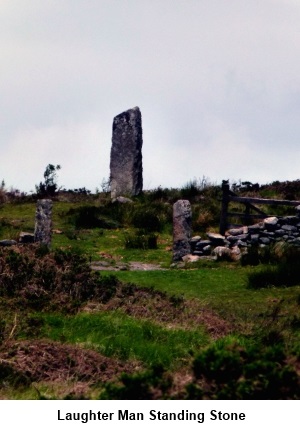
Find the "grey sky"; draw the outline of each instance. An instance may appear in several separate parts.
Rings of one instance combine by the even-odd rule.
[[[147,190],[158,186],[177,187],[194,178],[208,177],[215,183],[223,179],[242,180],[264,183],[276,180],[291,180],[300,178],[298,163],[300,155],[300,2],[296,0],[33,0],[0,0],[0,141],[1,175],[6,184],[29,192],[41,179],[47,163],[60,164],[59,184],[68,188],[86,187],[94,191],[109,174],[112,117],[127,109],[138,105],[142,111],[144,144],[143,148],[144,186]]]

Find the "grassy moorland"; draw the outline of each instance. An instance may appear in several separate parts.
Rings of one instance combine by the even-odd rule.
[[[281,262],[275,255],[255,266],[243,265],[239,262],[220,262],[205,260],[179,268],[171,268],[172,226],[172,204],[179,198],[188,198],[192,203],[194,233],[204,236],[207,230],[218,231],[221,190],[219,186],[203,183],[192,182],[180,190],[157,189],[135,198],[133,204],[113,204],[105,193],[94,195],[75,193],[60,193],[55,196],[53,210],[53,237],[51,250],[31,244],[0,248],[0,398],[8,399],[300,399],[300,278],[298,264],[289,265],[289,255],[300,258],[297,250],[290,254],[288,249]],[[17,239],[21,231],[33,232],[36,196],[4,199],[0,207],[0,239]],[[300,199],[300,184],[296,181],[291,183],[275,183],[262,187],[254,187],[248,183],[237,186],[239,192],[264,197]],[[156,270],[132,270],[131,262],[156,265]],[[92,266],[103,270],[91,270]]]

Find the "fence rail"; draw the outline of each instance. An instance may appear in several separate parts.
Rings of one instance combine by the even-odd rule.
[[[244,225],[249,225],[253,220],[258,218],[263,219],[272,216],[263,211],[255,206],[255,204],[264,205],[276,205],[295,206],[295,207],[300,205],[300,201],[288,200],[265,199],[263,198],[241,197],[236,194],[230,190],[229,186],[228,181],[223,181],[222,186],[222,193],[223,191],[222,200],[220,222],[220,233],[224,235],[229,226],[228,221],[228,217],[239,217],[243,219]],[[234,202],[240,203],[245,205],[245,210],[243,213],[231,212],[228,211],[229,203]],[[255,214],[250,214],[251,209],[257,213]]]

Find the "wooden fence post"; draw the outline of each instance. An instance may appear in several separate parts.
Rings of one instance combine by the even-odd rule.
[[[224,235],[227,228],[227,216],[229,200],[229,185],[228,181],[223,180],[222,183],[222,193],[223,191],[222,198],[221,212],[220,223],[220,234]]]

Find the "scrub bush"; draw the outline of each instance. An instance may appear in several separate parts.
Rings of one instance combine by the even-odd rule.
[[[141,230],[138,231],[133,233],[129,233],[125,234],[124,241],[124,245],[126,249],[157,249],[157,240],[158,236],[156,234],[152,233],[147,233]]]
[[[91,270],[87,258],[76,251],[60,249],[46,254],[36,252],[40,249],[35,245],[28,247],[16,249],[0,249],[0,296],[12,298],[18,303],[36,310],[49,309],[74,311],[86,301],[96,298],[100,301],[106,302],[114,295],[119,282],[115,276],[105,277]]]
[[[288,360],[285,354],[282,344],[265,347],[254,346],[242,347],[235,344],[225,345],[226,346],[215,344],[201,352],[194,360],[193,365],[194,381],[187,386],[187,399],[242,400],[259,400],[300,399],[300,378],[296,371],[291,365],[287,364]]]

